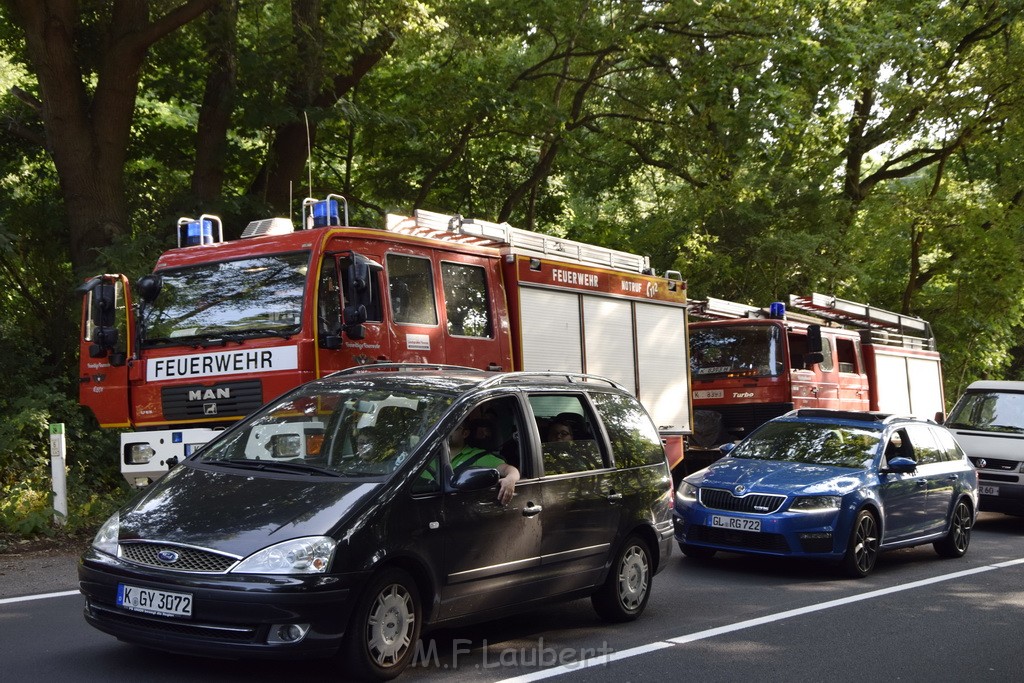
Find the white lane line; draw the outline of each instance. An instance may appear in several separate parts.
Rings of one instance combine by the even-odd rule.
[[[497,683],[526,683],[560,676],[596,666],[604,666],[611,662],[645,654],[677,645],[689,643],[802,615],[934,584],[1017,565],[1024,564],[1024,558],[952,573],[829,601],[762,617],[655,642],[599,657],[587,659],[502,680]]]
[[[52,593],[32,595],[19,597],[0,599],[0,605],[37,600],[74,595],[80,595],[80,591],[76,590],[71,591],[57,592]]]

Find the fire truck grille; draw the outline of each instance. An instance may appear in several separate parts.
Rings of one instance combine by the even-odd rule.
[[[755,514],[769,514],[778,510],[787,498],[782,495],[748,494],[742,497],[736,497],[730,491],[718,489],[700,489],[700,501],[706,508],[732,512],[739,512]]]
[[[208,385],[196,385],[165,387],[161,390],[162,404],[164,418],[170,420],[179,420],[224,417],[242,417],[254,411],[263,404],[262,388],[259,380],[225,382]]]
[[[146,542],[133,542],[131,543],[121,543],[119,547],[119,556],[126,561],[141,565],[175,571],[199,573],[224,573],[237,562],[238,558],[199,548]]]

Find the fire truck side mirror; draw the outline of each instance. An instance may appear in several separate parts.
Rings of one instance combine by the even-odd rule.
[[[812,324],[807,327],[807,347],[808,351],[804,359],[807,366],[824,363],[823,344],[820,325]]]
[[[344,312],[344,324],[343,329],[345,334],[351,339],[356,340],[362,340],[365,336],[365,329],[362,323],[366,321],[367,317],[366,307],[361,304],[357,306],[351,305],[345,307]]]
[[[116,294],[114,283],[100,281],[92,285],[89,292],[90,300],[90,313],[93,326],[91,338],[92,342],[89,348],[89,357],[94,358],[102,358],[115,349],[118,341],[118,332],[115,326],[116,320],[115,300]],[[112,358],[111,365],[123,365],[123,359]],[[113,362],[120,359],[120,363]]]
[[[142,300],[147,303],[151,303],[158,297],[162,284],[162,279],[159,275],[152,274],[141,277],[136,283],[136,287]]]

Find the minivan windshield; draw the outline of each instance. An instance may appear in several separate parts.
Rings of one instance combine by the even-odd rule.
[[[871,464],[878,449],[881,432],[836,424],[779,421],[767,423],[756,432],[752,434],[730,453],[732,457],[763,460],[769,460],[853,468],[866,468]]]
[[[1024,394],[994,391],[979,391],[966,393],[953,408],[946,422],[947,427],[1006,433],[1024,433]]]
[[[454,395],[424,387],[384,387],[364,382],[337,383],[315,382],[278,400],[199,453],[196,462],[232,468],[356,478],[383,478],[399,468],[410,456],[451,404]]]

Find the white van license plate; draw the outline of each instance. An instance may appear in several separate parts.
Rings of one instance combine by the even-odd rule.
[[[999,487],[995,486],[983,485],[979,487],[979,493],[982,495],[995,496],[999,496]]]
[[[711,526],[717,528],[754,532],[761,532],[761,520],[757,519],[738,518],[716,515],[711,516]]]
[[[192,595],[187,593],[177,593],[150,589],[122,584],[118,584],[117,605],[128,610],[163,616],[180,617],[192,617]]]

